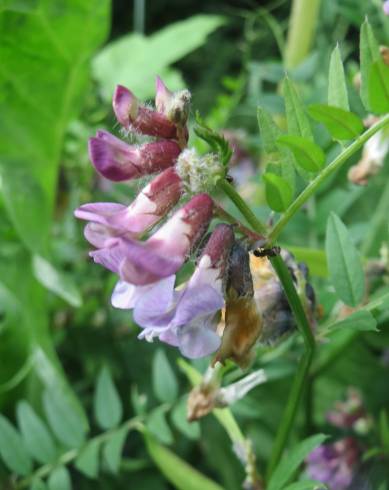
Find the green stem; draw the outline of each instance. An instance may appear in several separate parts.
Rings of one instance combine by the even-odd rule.
[[[282,285],[295,318],[298,327],[303,337],[306,349],[300,361],[292,386],[284,413],[275,440],[268,468],[267,476],[269,478],[277,466],[286,445],[296,417],[297,411],[301,401],[305,384],[307,379],[315,348],[315,340],[308,320],[299,296],[294,286],[292,278],[288,269],[281,256],[269,258],[277,274]]]
[[[294,0],[293,2],[285,54],[285,65],[288,70],[296,67],[305,59],[309,52],[315,32],[320,8],[320,0]]]
[[[389,114],[387,114],[377,123],[366,131],[347,147],[327,166],[318,174],[315,178],[302,192],[288,208],[270,232],[269,237],[269,244],[273,243],[277,238],[283,229],[295,214],[316,191],[326,178],[333,174],[335,172],[357,151],[368,141],[371,136],[372,136],[389,123]]]
[[[223,179],[220,179],[217,183],[217,187],[225,193],[230,199],[245,218],[252,228],[261,235],[266,234],[266,227],[255,215],[250,208],[235,189],[230,183]]]

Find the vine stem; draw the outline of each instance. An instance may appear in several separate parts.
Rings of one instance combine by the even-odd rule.
[[[292,386],[287,403],[276,437],[272,452],[268,469],[268,479],[276,467],[282,455],[295,419],[300,402],[302,397],[304,385],[308,375],[314,352],[315,346],[315,340],[303,306],[296,290],[291,276],[289,270],[280,255],[270,258],[273,267],[281,283],[296,321],[298,327],[303,337],[305,346],[305,351],[300,361]],[[262,234],[264,226],[256,217],[236,191],[229,183],[221,181],[219,186],[227,195],[254,229],[254,230]]]
[[[357,138],[355,141],[348,146],[327,166],[319,173],[301,193],[288,208],[270,232],[268,237],[270,244],[274,242],[287,224],[296,213],[316,191],[326,178],[333,174],[335,172],[357,151],[376,133],[383,128],[389,123],[389,113],[383,117],[383,118]]]

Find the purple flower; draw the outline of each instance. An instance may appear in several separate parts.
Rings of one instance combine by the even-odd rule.
[[[155,178],[143,189],[130,206],[113,203],[92,203],[83,205],[74,212],[77,218],[91,221],[85,226],[85,238],[96,247],[101,248],[105,246],[106,241],[114,237],[133,237],[143,233],[155,225],[178,201],[181,195],[181,181],[173,168],[169,168]]]
[[[152,110],[139,103],[139,102],[131,91],[119,84],[114,92],[113,101],[113,109],[119,123],[126,129],[132,129],[142,134],[152,136],[170,139],[175,139],[177,136],[177,130],[176,125],[167,118],[163,113]]]
[[[134,179],[163,170],[169,167],[173,166],[181,150],[176,142],[163,140],[151,143],[147,143],[140,146],[127,144],[106,131],[97,131],[96,136],[89,139],[89,155],[92,162],[98,172],[108,179],[115,181],[121,181]]]
[[[347,437],[334,443],[322,445],[311,452],[306,461],[307,465],[307,473],[309,477],[326,484],[332,490],[346,490],[350,484],[360,461],[360,450],[356,439],[352,437]]]
[[[383,10],[384,14],[389,16],[389,0],[388,0],[383,3]]]
[[[175,213],[173,217],[146,241],[142,242],[126,236],[118,236],[105,241],[102,248],[90,253],[95,261],[112,271],[119,274],[122,280],[137,286],[144,286],[154,283],[175,273],[185,262],[187,256],[206,230],[212,217],[213,207],[213,200],[206,194],[201,194],[192,198],[185,206]]]
[[[233,231],[229,225],[219,224],[211,235],[202,253],[194,273],[184,288],[180,290],[174,290],[174,282],[171,278],[167,279],[163,285],[136,291],[137,297],[132,296],[131,307],[134,307],[134,319],[144,329],[139,337],[151,340],[155,337],[171,345],[178,346],[182,354],[190,358],[197,358],[206,356],[217,350],[220,345],[220,336],[215,332],[219,317],[218,313],[224,305],[225,273],[227,265],[227,260],[234,240]],[[128,285],[126,293],[124,284],[119,284],[115,290],[116,300],[119,294],[122,299],[132,288]]]
[[[165,115],[168,120],[176,124],[178,128],[185,128],[189,114],[191,95],[188,90],[183,90],[175,92],[171,92],[165,85],[161,79],[157,76],[156,83],[156,91],[155,104],[157,111]]]

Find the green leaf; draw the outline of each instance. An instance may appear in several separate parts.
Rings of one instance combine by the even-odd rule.
[[[199,439],[200,435],[200,424],[196,421],[190,423],[187,419],[187,397],[182,397],[179,401],[175,406],[172,412],[172,420],[177,429],[183,434],[191,440],[195,440]]]
[[[147,449],[151,457],[167,480],[178,490],[223,490],[220,486],[199,472],[168,449],[158,443],[156,439],[152,435],[145,431],[144,436]]]
[[[387,412],[383,409],[381,409],[379,417],[379,432],[382,446],[387,452],[389,449],[389,422]]]
[[[338,107],[347,111],[351,110],[350,109],[349,105],[347,88],[344,70],[339,45],[337,44],[332,53],[330,60],[329,75],[328,98],[328,105]]]
[[[287,76],[283,83],[283,93],[285,101],[285,106],[288,128],[288,134],[299,136],[309,140],[313,141],[313,137],[311,127],[303,105],[292,81]]]
[[[279,490],[283,489],[298,468],[311,451],[323,443],[327,437],[322,434],[318,434],[306,439],[290,450],[287,455],[284,456],[271,477],[267,490]]]
[[[7,210],[20,237],[31,251],[45,255],[55,200],[58,176],[58,169],[63,140],[69,121],[77,116],[81,110],[88,89],[89,73],[89,60],[95,49],[105,40],[109,24],[109,0],[68,0],[55,8],[51,2],[39,2],[38,10],[22,9],[0,12],[0,26],[2,41],[0,47],[1,70],[0,77],[0,92],[4,95],[0,101],[1,118],[0,123],[0,172]]]
[[[323,166],[325,162],[325,155],[320,147],[310,140],[299,136],[285,135],[278,138],[277,142],[288,147],[294,155],[297,164],[305,170],[311,172],[318,172]]]
[[[39,478],[35,478],[33,481],[31,487],[30,485],[30,490],[46,490],[47,488],[46,484],[40,479]]]
[[[48,486],[49,490],[71,490],[72,486],[69,472],[65,466],[60,466],[53,470],[48,479]]]
[[[328,272],[326,256],[325,252],[323,250],[292,246],[287,244],[282,247],[292,252],[291,253],[295,256],[298,261],[304,262],[308,266],[310,274],[316,276],[325,278],[328,276]]]
[[[0,414],[0,454],[6,466],[13,472],[19,475],[24,476],[28,475],[32,470],[32,462],[26,449],[24,443],[20,434],[4,416]]]
[[[361,310],[354,313],[350,315],[345,319],[335,323],[327,329],[332,332],[336,330],[342,330],[346,328],[349,328],[360,331],[377,331],[377,322],[371,313],[365,310]]]
[[[367,19],[366,19],[361,28],[360,39],[360,59],[361,81],[361,98],[366,110],[370,110],[369,81],[371,71],[371,67],[373,63],[381,59],[379,47],[370,24]]]
[[[257,113],[258,123],[261,136],[261,140],[264,152],[267,154],[268,163],[267,167],[270,172],[279,175],[288,181],[288,182],[293,192],[294,191],[295,185],[295,174],[293,161],[293,157],[288,149],[278,144],[277,141],[278,137],[282,135],[281,131],[275,123],[269,113],[261,107],[257,107]]]
[[[232,154],[232,149],[227,141],[222,134],[220,134],[212,129],[206,125],[205,121],[201,118],[199,112],[196,112],[196,125],[194,129],[197,136],[205,141],[210,146],[212,150],[218,154],[220,160],[224,166],[227,166],[231,158]]]
[[[360,257],[350,237],[346,227],[340,219],[335,213],[331,213],[327,223],[326,242],[326,253],[330,279],[340,299],[350,306],[356,306],[362,301],[365,288],[365,279]]]
[[[169,363],[164,350],[158,349],[154,355],[152,367],[152,373],[153,391],[159,401],[168,403],[175,401],[178,395],[178,386],[176,376]]]
[[[127,86],[140,98],[144,98],[155,95],[154,80],[157,73],[163,78],[167,67],[176,62],[192,51],[204,44],[208,35],[222,25],[223,20],[220,16],[204,15],[196,15],[170,25],[147,37],[137,34],[130,34],[108,44],[95,58],[93,62],[93,68],[94,76],[101,86],[103,95],[107,100],[111,99],[115,85],[120,84]],[[176,76],[174,81],[179,81],[179,85],[171,86],[168,80],[164,80],[171,90],[175,90],[183,88],[181,79]],[[122,62],[127,59],[130,53],[131,62]]]
[[[167,407],[161,406],[153,410],[148,417],[146,425],[150,433],[151,433],[162,443],[167,444],[171,444],[173,441],[173,436],[169,426],[167,423],[165,415],[166,413]]]
[[[26,447],[32,457],[42,464],[53,462],[57,456],[56,448],[52,437],[46,425],[31,407],[29,403],[25,401],[21,401],[17,407],[17,412],[18,424]]]
[[[103,457],[106,464],[109,470],[110,471],[115,474],[118,472],[120,465],[122,452],[126,439],[128,432],[128,427],[122,427],[114,432],[110,437],[103,447]]]
[[[383,60],[379,60],[372,63],[369,75],[368,89],[370,106],[372,111],[378,114],[384,114],[389,112],[389,66],[386,65]]]
[[[110,372],[107,367],[103,367],[100,372],[97,381],[94,399],[94,411],[96,420],[102,429],[110,429],[118,425],[122,419],[122,404],[115,386],[112,379]]]
[[[303,480],[305,481],[296,482],[289,485],[283,488],[283,490],[326,490],[327,486],[322,483],[318,481],[308,480]]]
[[[334,139],[345,140],[352,139],[358,136],[363,131],[364,127],[360,118],[355,114],[336,107],[330,106],[323,104],[314,104],[309,107],[308,111],[311,117],[317,121],[323,123]]]
[[[52,264],[42,257],[38,255],[33,255],[33,269],[36,279],[45,287],[66,301],[71,305],[75,307],[81,306],[82,302],[81,296],[79,290],[71,277],[63,272],[55,268]]]
[[[44,409],[50,426],[59,441],[69,448],[75,448],[79,447],[84,443],[86,431],[85,423],[81,416],[69,402],[69,400],[58,390],[53,389],[44,391],[43,400]]]
[[[99,469],[99,451],[101,442],[95,439],[88,442],[84,448],[80,452],[75,461],[75,467],[82,473],[86,476],[93,479],[97,478]]]
[[[293,198],[293,192],[288,182],[282,177],[269,172],[266,172],[262,177],[265,182],[266,199],[270,207],[277,212],[281,212],[285,210],[291,202]]]

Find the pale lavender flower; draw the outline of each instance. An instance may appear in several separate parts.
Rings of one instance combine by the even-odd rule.
[[[383,10],[384,14],[389,16],[389,0],[388,0],[383,3]]]
[[[116,237],[106,241],[103,248],[90,253],[95,261],[119,275],[122,280],[136,286],[144,286],[154,283],[175,273],[182,266],[191,250],[206,230],[212,217],[213,207],[213,200],[206,194],[201,194],[194,197],[184,206],[174,214],[172,218],[148,239],[144,242],[127,237]]]
[[[171,345],[178,346],[183,355],[190,358],[205,357],[218,349],[220,345],[220,336],[215,332],[219,317],[218,313],[224,305],[225,272],[229,253],[233,242],[233,231],[229,225],[220,224],[214,230],[204,248],[193,275],[183,289],[174,291],[174,281],[165,281],[163,292],[158,286],[147,290],[143,289],[134,302],[134,320],[144,329],[139,337],[151,340],[155,337]]]
[[[334,443],[321,445],[311,452],[306,461],[307,465],[307,473],[310,478],[317,480],[328,485],[330,490],[346,490],[352,481],[360,462],[360,449],[355,438],[351,437],[347,437]]]
[[[89,152],[90,158],[97,171],[106,178],[115,181],[121,181],[134,179],[163,170],[174,165],[175,162],[181,151],[177,143],[173,141],[163,140],[144,144],[140,146],[134,145],[129,145],[108,132],[104,131],[97,131],[96,136],[89,139]]]
[[[83,205],[74,212],[77,218],[91,221],[86,225],[84,233],[87,240],[98,248],[104,247],[107,240],[116,236],[131,237],[138,236],[153,227],[178,201],[182,192],[181,181],[173,168],[168,168],[149,183],[138,195],[131,205],[127,206],[115,203],[92,203]]]
[[[114,93],[113,100],[113,107],[117,120],[124,128],[133,130],[145,135],[154,136],[170,139],[177,139],[177,128],[175,124],[166,117],[163,113],[149,109],[140,103],[136,98],[132,92],[125,87],[118,85]]]

